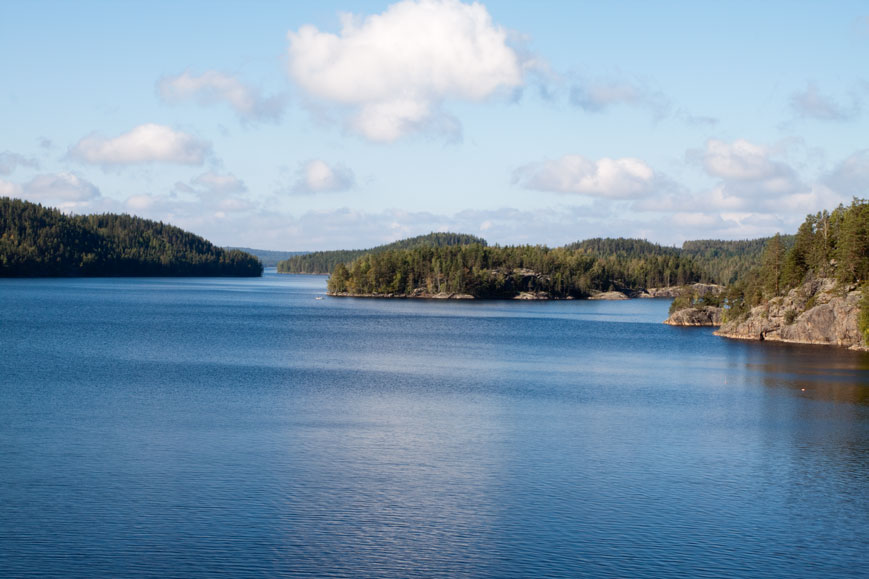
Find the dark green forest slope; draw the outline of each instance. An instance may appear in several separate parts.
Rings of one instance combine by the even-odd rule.
[[[109,214],[76,216],[65,215],[58,210],[16,199],[0,198],[0,276],[258,276],[262,274],[262,265],[258,259],[244,252],[219,248],[202,238],[173,226],[128,215]]]
[[[467,234],[445,233],[433,233],[414,237],[375,247],[369,249],[353,250],[320,251],[292,257],[277,264],[277,273],[323,274],[332,272],[338,264],[347,264],[365,255],[381,253],[392,250],[401,250],[425,247],[442,247],[475,244],[486,245],[486,240]]]

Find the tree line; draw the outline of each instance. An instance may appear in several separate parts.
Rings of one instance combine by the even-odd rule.
[[[381,252],[360,257],[347,266],[338,263],[328,283],[329,291],[356,294],[411,294],[418,290],[428,293],[461,293],[483,298],[505,298],[526,291],[549,293],[553,298],[586,297],[597,291],[617,290],[626,291],[665,285],[679,285],[703,281],[706,274],[694,258],[671,254],[645,256],[623,255],[597,256],[584,250],[565,247],[552,249],[545,246],[488,246],[473,244],[457,246],[425,247]]]
[[[411,249],[390,249],[362,255],[348,263],[338,262],[329,283],[329,291],[356,294],[410,294],[414,292],[435,293],[465,293],[478,297],[501,298],[512,297],[523,291],[547,292],[553,297],[586,297],[596,292],[612,290],[634,292],[649,288],[704,283],[728,284],[747,276],[759,265],[768,239],[741,241],[704,240],[685,242],[681,248],[663,246],[641,239],[619,238],[593,238],[553,249],[545,246],[488,246],[481,244],[435,247],[422,246]],[[792,238],[779,236],[782,244],[792,243]]]
[[[323,274],[332,273],[338,264],[348,264],[362,256],[394,250],[410,249],[427,246],[437,247],[476,244],[486,246],[487,242],[483,239],[472,235],[443,232],[433,232],[426,235],[422,235],[367,249],[351,250],[319,251],[291,257],[277,264],[277,273],[316,274]]]
[[[759,265],[729,287],[726,299],[727,308],[733,316],[745,313],[751,308],[777,296],[783,295],[806,282],[820,278],[830,278],[845,286],[863,285],[865,294],[869,277],[869,201],[855,197],[849,206],[840,205],[831,212],[825,210],[808,216],[798,229],[796,235],[788,237],[777,235],[766,240]]]
[[[219,248],[201,237],[170,225],[127,215],[110,214],[71,216],[54,209],[17,199],[0,198],[0,276],[258,276],[262,274],[262,264],[258,259],[244,252]]]

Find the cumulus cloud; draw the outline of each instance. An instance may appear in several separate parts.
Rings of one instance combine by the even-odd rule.
[[[10,175],[18,166],[39,169],[39,164],[37,160],[33,158],[29,158],[9,151],[0,152],[0,175]]]
[[[855,118],[859,113],[859,103],[855,97],[848,106],[841,105],[833,98],[820,92],[818,86],[814,83],[808,83],[806,90],[795,92],[791,97],[790,104],[795,113],[800,117],[828,121],[846,121]]]
[[[69,150],[69,157],[83,162],[108,166],[155,162],[161,162],[192,165],[201,165],[210,153],[210,144],[183,132],[159,124],[145,124],[136,127],[130,131],[114,138],[93,135],[83,138]]]
[[[332,166],[321,160],[311,160],[300,165],[297,172],[298,178],[290,190],[294,193],[305,194],[345,191],[353,187],[355,180],[353,172],[345,166],[338,164]]]
[[[169,103],[177,103],[187,101],[193,101],[205,106],[220,103],[224,103],[231,107],[243,121],[279,121],[285,107],[285,98],[282,94],[266,98],[259,90],[245,84],[235,77],[216,71],[208,71],[198,76],[186,71],[178,75],[162,77],[157,83],[157,91],[161,99]]]
[[[806,189],[806,185],[802,183],[795,170],[788,164],[774,158],[776,152],[768,147],[740,139],[729,143],[715,139],[709,139],[704,150],[690,150],[686,155],[689,161],[699,161],[707,174],[721,180],[721,186],[713,190],[713,195],[722,206],[752,202],[762,202],[766,199],[792,194]]]
[[[778,224],[791,224],[795,228],[806,213],[836,206],[862,185],[869,185],[869,153],[861,152],[851,156],[819,181],[813,180],[804,181],[791,165],[776,157],[783,152],[780,147],[772,148],[739,139],[730,143],[712,139],[703,150],[689,150],[687,159],[700,165],[708,175],[717,179],[716,183],[707,189],[690,192],[683,190],[669,191],[632,202],[630,209],[637,212],[653,212],[672,215],[681,214],[680,220],[688,216],[726,214],[737,220],[741,227],[747,227],[746,216],[753,216],[752,227],[759,226],[761,217],[776,218]]]
[[[517,88],[523,84],[523,68],[526,64],[508,42],[508,33],[494,22],[483,4],[464,4],[456,0],[405,0],[388,7],[383,13],[362,17],[345,14],[341,16],[341,31],[336,36],[309,25],[288,33],[289,47],[288,71],[292,79],[313,99],[346,107],[350,110],[349,128],[372,141],[391,142],[409,133],[442,124],[437,117],[443,116],[442,103],[448,99],[475,101],[484,100],[499,91]]]
[[[666,116],[671,108],[670,100],[662,93],[651,89],[639,83],[626,80],[610,79],[598,79],[598,80],[578,82],[571,87],[569,99],[571,104],[589,112],[597,113],[602,112],[613,106],[622,105],[647,108],[658,118]]]
[[[769,158],[769,149],[742,139],[729,143],[711,138],[706,144],[706,148],[702,155],[703,166],[708,174],[725,179],[748,180],[763,179],[771,177],[777,174],[779,170]]]
[[[579,155],[566,155],[559,159],[519,167],[514,174],[514,181],[527,189],[579,194],[616,199],[628,199],[641,197],[652,191],[655,185],[655,173],[646,163],[634,158],[611,159],[607,158],[593,161]]]

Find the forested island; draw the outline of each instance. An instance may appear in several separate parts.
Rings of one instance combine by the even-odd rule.
[[[263,266],[257,258],[245,252],[219,248],[201,237],[170,225],[128,215],[109,214],[91,215],[66,215],[57,210],[18,199],[0,198],[0,277],[119,276],[262,276]]]
[[[329,281],[328,290],[335,295],[357,295],[403,297],[429,297],[449,295],[456,297],[496,299],[571,299],[595,297],[602,292],[619,292],[629,296],[642,294],[652,288],[679,286],[696,283],[728,283],[739,278],[759,262],[764,245],[762,240],[750,242],[696,241],[682,248],[667,247],[637,239],[604,239],[596,238],[557,248],[542,246],[489,246],[478,243],[435,247],[421,246],[410,249],[392,249],[366,254],[347,264],[338,262]]]

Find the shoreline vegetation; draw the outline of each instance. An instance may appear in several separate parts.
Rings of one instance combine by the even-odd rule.
[[[21,200],[4,197],[0,199],[0,277],[144,277],[148,276],[171,277],[257,277],[262,275],[263,266],[259,259],[243,251],[223,249],[198,236],[173,226],[124,214],[67,215],[58,210]]]
[[[666,247],[640,239],[595,238],[555,248],[539,245],[489,246],[485,240],[469,234],[435,232],[364,250],[326,251],[292,255],[276,264],[278,273],[328,274],[328,296],[400,299],[605,300],[664,297],[673,299],[666,324],[678,326],[715,326],[719,336],[738,339],[835,345],[864,350],[869,344],[869,201],[855,197],[850,205],[809,215],[795,234],[740,241],[704,240],[687,241],[680,247]],[[220,248],[202,238],[174,226],[124,214],[73,215],[22,200],[4,197],[0,199],[0,277],[262,276],[263,264],[258,257],[237,249]],[[269,260],[292,252],[267,252]]]
[[[727,338],[834,345],[864,350],[869,342],[869,202],[855,197],[850,205],[809,215],[796,234],[744,241],[701,240],[685,242],[681,248],[671,248],[635,239],[593,239],[553,249],[543,246],[488,246],[476,242],[406,248],[383,247],[359,255],[347,263],[336,259],[328,284],[328,295],[338,297],[446,299],[627,299],[637,297],[673,297],[668,325],[720,327],[716,334]]]

